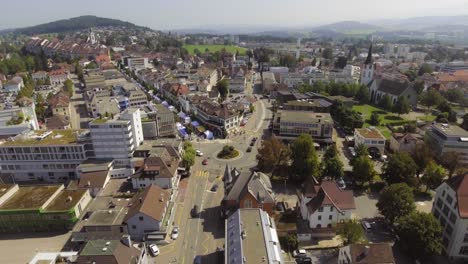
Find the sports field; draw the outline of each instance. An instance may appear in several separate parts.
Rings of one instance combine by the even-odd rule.
[[[207,48],[209,52],[213,52],[220,51],[224,48],[228,52],[232,53],[236,53],[238,50],[240,55],[245,55],[246,51],[246,49],[244,48],[232,45],[184,45],[183,48],[185,48],[191,55],[195,54],[195,49],[197,49],[202,53],[206,51]]]

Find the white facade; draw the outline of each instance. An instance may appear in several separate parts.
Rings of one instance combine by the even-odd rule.
[[[127,58],[128,67],[130,70],[134,70],[147,68],[149,67],[148,58],[139,57],[135,57],[133,58]]]
[[[161,228],[161,221],[159,221],[141,212],[139,212],[139,213],[131,217],[127,220],[127,228],[130,235],[132,239],[140,241],[144,239],[146,233],[153,231],[159,231]]]
[[[340,211],[334,206],[329,205],[323,206],[318,209],[313,213],[309,213],[307,205],[312,199],[305,196],[301,194],[300,205],[301,215],[303,220],[307,220],[309,224],[309,228],[321,228],[330,227],[334,224],[341,222],[345,220],[350,220],[351,218],[352,210],[344,210]]]
[[[360,129],[355,129],[354,134],[355,146],[359,145],[363,145],[367,147],[368,149],[375,148],[379,150],[382,155],[384,152],[386,139],[385,138],[377,129],[373,128],[364,128]]]
[[[154,178],[144,177],[132,178],[132,184],[134,189],[139,189],[147,187],[151,185],[156,185],[164,189],[171,189],[175,186],[178,186],[178,181],[180,177],[178,175],[174,175],[174,177],[168,178],[164,178],[152,177]]]
[[[141,123],[140,110],[136,108],[137,109],[128,109],[121,113],[120,118],[122,120],[129,120],[132,127],[133,137],[136,146],[138,146],[142,144],[144,139],[143,136],[143,132]]]

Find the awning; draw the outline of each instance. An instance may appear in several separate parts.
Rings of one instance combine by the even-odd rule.
[[[192,124],[191,125],[195,127],[201,126],[200,125],[198,121],[194,121],[190,123]]]
[[[201,133],[205,132],[206,130],[203,126],[199,126],[195,128],[197,129],[197,131]]]
[[[208,130],[207,129],[204,133],[204,134],[206,137],[206,139],[213,139],[214,137],[212,132]]]
[[[187,117],[186,114],[181,111],[182,112],[178,113],[178,116],[183,119],[185,119]]]
[[[186,136],[187,138],[188,134],[185,129],[185,128],[181,129],[180,128],[179,132],[181,136],[185,138]]]
[[[165,101],[164,100],[161,104],[166,107],[170,106],[169,105],[169,103]]]

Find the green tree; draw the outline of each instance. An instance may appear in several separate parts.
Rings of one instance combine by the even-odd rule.
[[[36,98],[35,110],[36,114],[39,118],[39,119],[44,120],[45,116],[46,109],[45,105],[45,101],[41,93],[37,93]]]
[[[433,106],[436,106],[440,104],[443,100],[443,98],[439,92],[433,89],[430,90],[421,94],[420,97],[420,102],[430,110]]]
[[[441,254],[443,246],[441,241],[442,235],[442,228],[439,222],[432,214],[414,211],[412,213],[400,218],[397,222],[398,224],[395,228],[396,234],[398,235],[401,246],[406,252],[416,258],[423,259],[431,258],[432,256]]]
[[[367,182],[370,182],[375,177],[376,173],[374,166],[374,165],[368,156],[369,155],[360,155],[355,158],[353,164],[353,168],[352,172],[353,176],[353,179],[361,185],[362,185]]]
[[[84,82],[83,69],[79,63],[80,62],[76,62],[75,65],[75,72],[78,77],[78,79],[82,82]]]
[[[271,169],[272,175],[278,167],[287,165],[290,158],[291,153],[289,147],[283,144],[277,137],[273,136],[268,139],[262,141],[261,145],[258,149],[258,153],[256,157],[258,162],[258,166],[261,170],[270,172]]]
[[[369,122],[370,124],[374,126],[378,126],[380,122],[378,113],[377,112],[373,112],[371,115]]]
[[[354,220],[349,221],[342,224],[338,227],[337,233],[343,240],[345,245],[353,244],[356,243],[361,242],[365,240],[365,237],[363,229],[361,225],[358,221]]]
[[[292,168],[297,181],[303,181],[307,179],[312,176],[317,175],[319,170],[319,164],[318,157],[316,153],[312,137],[307,134],[302,134],[293,142],[291,146]]]
[[[433,152],[430,146],[425,142],[421,142],[421,143],[416,144],[414,149],[411,155],[414,161],[418,168],[417,169],[417,175],[420,175],[422,172],[433,158],[434,156]]]
[[[336,179],[344,176],[344,170],[343,166],[344,166],[342,162],[338,156],[336,156],[331,158],[325,159],[323,161],[323,176],[329,176]]]
[[[444,166],[448,171],[449,178],[451,178],[453,174],[459,166],[460,165],[459,160],[459,153],[452,151],[448,152],[446,152],[442,154],[441,161],[442,166]]]
[[[458,88],[453,88],[448,90],[446,90],[448,91],[444,94],[446,99],[449,101],[457,103],[459,103],[463,101],[464,95],[463,90]]]
[[[376,205],[380,212],[389,222],[393,224],[399,218],[409,214],[415,210],[415,204],[413,192],[412,188],[405,183],[400,183],[396,184],[393,184],[384,188],[381,193],[378,201]]]
[[[426,186],[426,193],[429,189],[434,189],[438,187],[442,183],[444,178],[446,174],[446,170],[441,166],[437,164],[433,161],[430,161],[428,165],[426,167],[424,171],[424,174],[421,179],[422,183]]]
[[[406,97],[404,96],[400,96],[396,102],[393,107],[392,112],[399,114],[398,115],[410,113],[411,107]]]
[[[190,167],[194,165],[195,161],[196,153],[196,151],[190,142],[185,142],[183,148],[184,148],[184,152],[182,156],[182,163],[186,169],[190,169]]]
[[[393,103],[390,97],[391,96],[389,96],[385,94],[379,101],[378,104],[380,107],[387,111],[391,111],[393,106]]]
[[[360,85],[358,90],[354,98],[355,98],[355,100],[359,101],[360,104],[368,104],[370,101],[370,96],[369,89],[364,85]]]
[[[216,86],[220,95],[223,100],[227,98],[229,92],[228,88],[229,84],[227,80],[226,79],[222,79],[224,80],[219,81]]]
[[[73,82],[69,79],[67,79],[64,83],[64,90],[71,98],[74,94],[74,86]]]
[[[369,153],[367,148],[368,147],[363,144],[359,144],[355,146],[355,150],[356,156],[351,159],[350,164],[354,166],[354,162],[357,158],[361,156],[365,156],[368,157],[369,155]]]
[[[416,185],[416,180],[415,176],[418,168],[416,164],[409,154],[402,152],[397,152],[392,154],[384,165],[383,168],[382,178],[389,184],[400,183],[404,182],[411,186]]]
[[[433,71],[432,67],[428,64],[424,63],[425,64],[422,64],[418,72],[418,76],[421,76],[426,73],[430,73],[429,74],[433,72]]]
[[[326,59],[331,60],[333,57],[333,51],[332,49],[328,47],[329,48],[325,48],[322,53],[322,57]]]

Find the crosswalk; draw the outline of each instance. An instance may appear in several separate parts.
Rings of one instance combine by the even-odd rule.
[[[209,176],[209,172],[207,171],[199,170],[196,172],[196,176],[199,177],[207,177]]]

